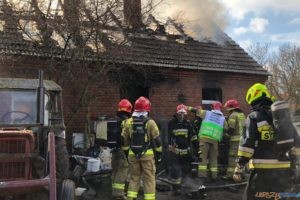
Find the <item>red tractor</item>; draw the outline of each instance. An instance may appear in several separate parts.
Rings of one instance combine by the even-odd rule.
[[[72,181],[67,179],[69,172],[69,158],[66,146],[65,137],[65,128],[63,119],[62,106],[61,87],[54,82],[47,80],[43,81],[43,72],[39,71],[39,79],[0,78],[0,200],[5,199],[33,199],[34,195],[40,192],[45,193],[45,187],[48,191],[50,200],[74,200],[75,186]]]

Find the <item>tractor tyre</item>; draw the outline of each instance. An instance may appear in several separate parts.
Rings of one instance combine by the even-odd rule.
[[[71,180],[67,179],[62,182],[62,186],[60,192],[59,192],[60,194],[58,200],[74,200],[75,198],[75,183]]]
[[[55,140],[56,159],[56,169],[57,187],[59,192],[60,190],[58,189],[60,189],[63,182],[63,181],[69,177],[69,157],[66,145],[66,143],[65,139],[58,137],[56,137]]]

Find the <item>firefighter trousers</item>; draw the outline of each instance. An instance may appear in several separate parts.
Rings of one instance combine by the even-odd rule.
[[[200,155],[201,162],[199,165],[198,169],[199,177],[202,178],[206,178],[210,176],[207,174],[211,174],[211,178],[215,179],[216,177],[217,179],[217,174],[218,170],[217,168],[218,148],[218,141],[215,141],[211,140],[211,142],[203,141],[202,142],[200,138],[199,148],[202,153]]]
[[[117,197],[124,196],[125,189],[125,185],[128,174],[129,166],[127,159],[123,150],[117,150],[112,153],[112,195],[113,197]]]
[[[154,156],[145,156],[145,155],[141,157],[143,158],[137,159],[133,156],[129,156],[129,162],[131,175],[127,194],[127,200],[129,200],[136,199],[138,196],[138,192],[140,187],[141,181],[142,179],[143,183],[144,195],[144,200],[154,200],[157,198],[155,197],[156,185],[155,174],[156,170]]]
[[[227,174],[226,174],[228,178],[232,178],[233,176],[234,171],[236,164],[237,152],[238,154],[239,141],[230,141],[230,147],[228,159],[228,163]]]
[[[251,171],[249,180],[244,193],[243,200],[253,200],[274,199],[282,199],[282,197],[280,198],[280,194],[278,193],[288,192],[292,185],[291,173],[292,173],[290,169],[263,169],[265,170],[259,169],[261,170],[255,170]]]
[[[177,188],[180,188],[182,182],[182,178],[186,176],[190,172],[191,168],[191,161],[190,156],[189,154],[185,155],[179,155],[172,152],[169,152],[169,156],[171,167],[171,177],[174,182],[175,183]]]

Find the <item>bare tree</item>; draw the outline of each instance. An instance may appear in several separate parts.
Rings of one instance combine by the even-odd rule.
[[[273,55],[269,62],[269,69],[272,74],[268,81],[268,84],[274,94],[280,99],[285,99],[293,102],[296,107],[299,107],[300,99],[300,48],[294,45],[288,44],[284,44],[286,45],[281,46],[278,53]]]
[[[271,74],[266,83],[272,94],[278,99],[282,99],[290,101],[294,107],[293,109],[299,108],[300,104],[300,47],[290,44],[285,44],[280,47],[278,51],[270,53],[269,51],[270,43],[263,44],[257,43],[250,46],[247,50],[252,57],[260,64],[268,70]]]
[[[251,45],[247,48],[247,51],[260,65],[265,66],[267,64],[269,57],[269,51],[270,43],[266,43],[262,44],[260,43],[256,43]]]
[[[4,22],[3,31],[14,37],[30,43],[44,49],[48,53],[49,61],[48,69],[49,78],[54,79],[64,86],[67,77],[73,81],[73,91],[78,100],[73,108],[70,116],[66,121],[68,125],[76,115],[83,107],[87,107],[95,101],[101,93],[101,87],[107,82],[107,77],[111,77],[120,84],[124,84],[124,79],[117,75],[124,73],[123,67],[119,65],[110,57],[112,53],[117,54],[121,58],[122,51],[126,51],[126,45],[128,41],[127,32],[130,28],[124,23],[123,6],[124,0],[15,0],[3,0],[0,4],[0,21]],[[140,16],[141,18],[150,13],[163,0],[148,0],[144,7]],[[152,76],[142,68],[133,68],[132,70],[145,76]]]

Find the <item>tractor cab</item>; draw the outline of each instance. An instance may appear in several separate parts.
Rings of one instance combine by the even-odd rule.
[[[27,193],[29,196],[32,188],[48,186],[51,200],[56,200],[57,196],[61,199],[73,199],[74,197],[66,198],[65,193],[66,190],[73,191],[75,184],[66,179],[69,173],[69,157],[66,146],[65,137],[65,127],[63,122],[61,87],[53,81],[47,80],[43,80],[43,73],[39,72],[39,79],[0,78],[0,177],[0,183],[5,186],[0,188],[0,200],[3,195],[6,197],[14,197],[20,193]]]

